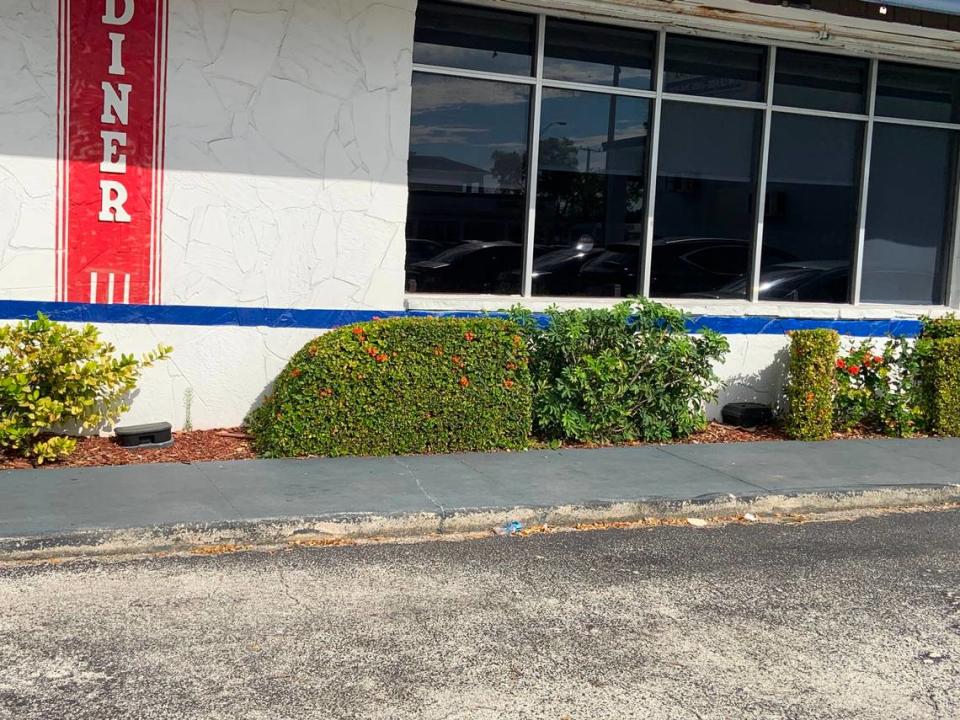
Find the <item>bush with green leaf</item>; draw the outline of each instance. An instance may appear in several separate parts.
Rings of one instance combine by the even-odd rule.
[[[531,387],[526,349],[516,324],[497,318],[421,318],[386,319],[342,327],[313,339],[292,358],[275,382],[272,394],[247,418],[257,451],[268,457],[321,455],[374,455],[526,448],[531,426]]]
[[[684,312],[644,299],[635,299],[604,309],[548,309],[543,324],[530,312],[517,306],[510,311],[511,317],[522,326],[530,349],[534,392],[534,427],[543,440],[600,443],[638,440],[661,441],[686,436],[706,426],[705,403],[715,399],[721,384],[713,368],[729,351],[727,339],[712,330],[689,335]]]
[[[114,345],[101,339],[98,329],[92,325],[76,328],[54,321],[39,313],[36,319],[0,327],[0,449],[32,458],[37,464],[62,458],[70,454],[76,446],[76,438],[51,434],[59,431],[86,432],[116,422],[128,408],[125,400],[136,387],[143,369],[168,356],[172,349],[162,345],[138,358],[124,353],[117,357]]]
[[[934,434],[948,436],[960,436],[960,336],[938,338],[932,341],[929,358],[930,375],[933,392],[930,414],[931,429]]]
[[[827,328],[790,331],[790,362],[785,390],[786,402],[786,411],[784,419],[784,431],[792,438],[802,440],[819,440],[831,437],[833,422],[833,405],[836,386],[835,367],[841,339],[836,331]]]
[[[880,350],[875,349],[874,343],[867,339],[836,359],[835,369],[836,391],[834,398],[834,428],[843,431],[859,428],[892,436],[904,437],[925,429],[926,419],[921,373],[922,356],[915,345],[904,337],[887,339]]]

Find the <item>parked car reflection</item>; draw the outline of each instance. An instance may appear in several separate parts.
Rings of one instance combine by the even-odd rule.
[[[750,263],[752,241],[743,239],[703,237],[669,237],[654,239],[650,291],[652,296],[673,297],[706,292],[714,292],[739,281],[745,281]],[[612,246],[604,253],[584,264],[580,279],[582,285],[596,291],[603,288],[619,288],[624,295],[635,292],[638,287],[639,262],[642,255],[642,241],[637,239]],[[764,252],[778,261],[787,261],[793,259],[790,255],[771,248]]]
[[[513,284],[503,279],[520,267],[522,260],[522,247],[519,243],[505,242],[468,241],[447,249],[428,259],[407,264],[407,278],[408,290],[412,292],[470,292],[474,293],[519,292],[519,273],[515,287],[504,290],[504,286]]]
[[[844,261],[801,262],[797,261],[768,266],[760,276],[759,300],[779,300],[799,302],[821,302],[842,303],[847,301],[849,281],[849,265]],[[685,297],[694,297],[716,299],[744,298],[746,294],[747,278],[741,278],[713,292],[688,293]]]

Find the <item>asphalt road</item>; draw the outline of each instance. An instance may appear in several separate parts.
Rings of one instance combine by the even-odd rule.
[[[960,718],[960,511],[895,515],[852,522],[613,531],[471,541],[311,549],[0,570],[0,718],[58,720],[336,718],[634,718],[895,719]]]

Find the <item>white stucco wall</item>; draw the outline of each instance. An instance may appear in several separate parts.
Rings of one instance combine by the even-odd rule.
[[[179,304],[391,309],[402,305],[407,150],[409,127],[411,55],[415,2],[411,0],[173,0],[170,17],[163,295],[164,303]]]

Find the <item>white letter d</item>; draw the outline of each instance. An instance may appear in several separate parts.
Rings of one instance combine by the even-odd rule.
[[[121,15],[117,16],[117,0],[105,0],[105,12],[102,18],[103,24],[116,25],[125,25],[133,18],[135,0],[122,0],[124,9]]]

